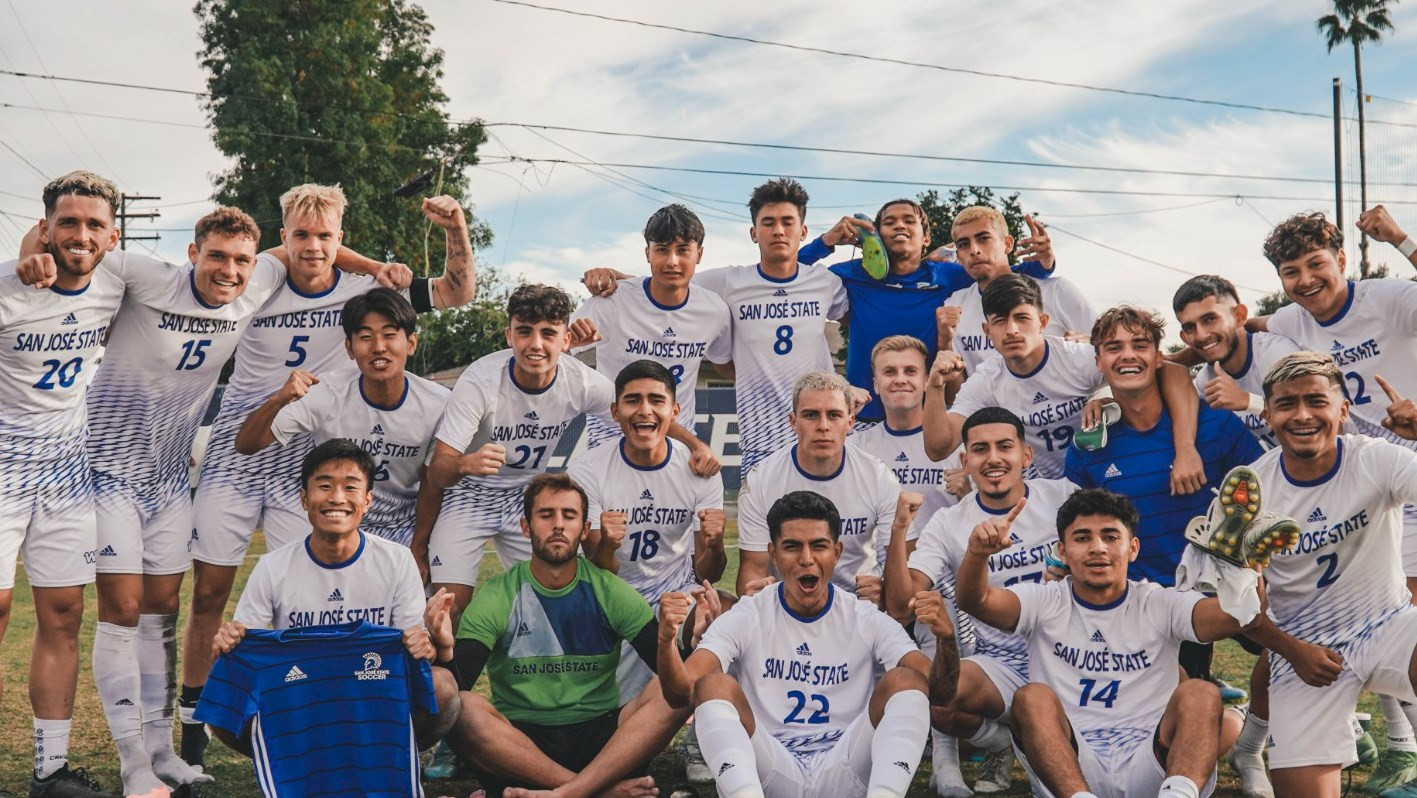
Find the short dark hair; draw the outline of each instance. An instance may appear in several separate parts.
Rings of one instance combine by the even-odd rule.
[[[1059,508],[1056,521],[1058,534],[1061,539],[1065,531],[1079,516],[1090,515],[1110,516],[1117,519],[1134,538],[1139,521],[1139,514],[1132,502],[1125,496],[1100,488],[1088,488],[1079,490],[1070,495]]]
[[[701,221],[695,213],[684,205],[676,203],[662,207],[651,215],[646,223],[643,233],[646,244],[671,244],[680,239],[702,245],[705,237],[705,230]]]
[[[1155,345],[1159,345],[1163,336],[1165,323],[1161,316],[1151,311],[1124,304],[1104,311],[1096,320],[1091,331],[1090,341],[1095,349],[1101,346],[1118,327],[1124,327],[1147,335]]]
[[[755,224],[759,213],[765,205],[776,203],[790,203],[795,206],[804,221],[809,197],[807,191],[799,182],[790,178],[775,178],[755,188],[750,198],[748,206],[752,220]]]
[[[229,206],[222,206],[199,218],[194,226],[194,243],[200,248],[207,237],[213,234],[221,234],[237,238],[247,238],[259,244],[261,233],[257,223],[250,215],[237,208]]]
[[[366,477],[366,487],[372,490],[375,479],[376,465],[371,455],[353,441],[343,438],[333,438],[317,445],[304,458],[301,469],[300,482],[302,489],[308,487],[309,480],[322,465],[328,462],[342,460],[354,463]]]
[[[826,522],[833,541],[838,541],[841,531],[841,518],[838,510],[831,500],[815,492],[803,490],[787,493],[775,501],[769,510],[766,517],[770,541],[775,542],[781,538],[782,526],[785,522],[795,520],[818,520]]]
[[[378,313],[393,322],[396,327],[409,335],[417,333],[417,314],[410,301],[397,291],[380,286],[372,289],[365,294],[354,296],[346,302],[342,310],[341,323],[347,339],[352,339],[371,313]]]
[[[647,359],[640,359],[627,364],[617,375],[614,383],[616,400],[619,399],[627,384],[633,381],[641,379],[651,379],[656,380],[664,384],[672,400],[676,395],[676,386],[673,374],[659,362]]]
[[[1303,256],[1316,249],[1327,248],[1337,253],[1342,250],[1344,238],[1343,233],[1337,226],[1327,220],[1322,212],[1297,213],[1275,227],[1265,240],[1263,250],[1267,259],[1277,268],[1283,263]]]
[[[983,407],[972,413],[964,422],[961,428],[961,438],[964,443],[968,444],[969,432],[976,427],[988,424],[1008,424],[1014,428],[1021,443],[1026,440],[1024,426],[1019,417],[1003,407]]]
[[[992,279],[981,295],[981,306],[986,319],[998,316],[1007,316],[1017,307],[1026,304],[1036,308],[1042,313],[1043,305],[1040,287],[1034,279],[1026,275],[1010,273]]]
[[[1227,298],[1239,305],[1240,299],[1235,287],[1229,280],[1217,275],[1198,275],[1187,280],[1178,288],[1173,297],[1173,311],[1178,314],[1188,305],[1212,297],[1223,299]]]
[[[569,295],[559,287],[541,284],[525,284],[516,288],[508,299],[507,308],[508,324],[517,319],[526,322],[568,323],[573,308]]]
[[[577,482],[564,472],[542,473],[534,477],[526,486],[523,496],[524,519],[529,523],[532,519],[536,498],[543,492],[575,492],[580,496],[583,519],[589,514],[588,497],[585,491]]]

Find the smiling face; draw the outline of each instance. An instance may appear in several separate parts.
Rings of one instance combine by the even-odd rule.
[[[782,522],[779,538],[769,544],[769,555],[781,578],[788,607],[799,614],[814,614],[823,608],[828,597],[830,580],[843,548],[842,542],[833,540],[827,521],[814,519],[793,519]]]
[[[995,503],[1008,502],[1021,487],[1024,472],[1032,463],[1032,448],[1020,440],[1016,428],[1008,423],[988,423],[971,427],[967,432],[962,459],[965,467],[980,494]]]
[[[652,242],[646,246],[645,253],[650,269],[653,282],[669,291],[679,291],[687,288],[702,257],[702,249],[697,242],[679,238],[672,242]]]
[[[879,216],[877,231],[881,236],[891,261],[917,261],[928,247],[930,241],[928,225],[924,216],[909,203],[894,203],[883,208]]]
[[[995,348],[1005,360],[1014,363],[1028,359],[1044,347],[1044,332],[1050,317],[1032,304],[1020,303],[1003,315],[995,315],[988,317],[982,326],[983,332],[989,337]]]
[[[644,451],[656,450],[664,440],[680,409],[673,392],[662,381],[652,378],[633,379],[626,383],[617,400],[611,404],[612,415],[620,424],[628,445]]]
[[[758,213],[750,230],[750,237],[758,245],[761,263],[782,263],[795,260],[801,244],[806,237],[807,229],[797,206],[789,202],[775,202],[764,205]]]
[[[1212,295],[1186,305],[1176,314],[1180,325],[1180,338],[1198,352],[1207,364],[1225,361],[1236,349],[1243,323],[1247,317],[1247,309],[1230,298]]]
[[[980,218],[953,226],[952,232],[957,260],[977,282],[984,282],[1009,272],[1008,253],[1014,248],[1014,239],[989,218]]]
[[[319,215],[304,215],[283,220],[284,226],[281,230],[281,240],[287,251],[292,274],[301,276],[304,280],[316,280],[330,273],[334,268],[335,258],[342,240],[341,219],[332,214]]]
[[[55,204],[54,211],[39,222],[40,241],[52,257],[61,275],[68,275],[69,279],[82,278],[92,273],[107,252],[112,251],[118,244],[119,236],[111,206],[103,198],[71,194],[59,197]]]
[[[874,388],[884,408],[888,411],[908,411],[921,407],[923,401],[926,370],[925,358],[919,351],[911,349],[896,351],[881,351],[876,354],[873,366]]]
[[[1116,324],[1113,329],[1096,347],[1096,361],[1099,370],[1114,391],[1139,391],[1155,385],[1156,373],[1162,362],[1162,357],[1157,345],[1145,331],[1138,331],[1124,324]]]
[[[402,376],[409,356],[416,352],[417,334],[410,335],[384,314],[371,311],[365,315],[352,337],[346,339],[346,348],[349,355],[356,363],[364,376],[376,380],[386,380]]]
[[[1344,273],[1346,257],[1343,251],[1320,247],[1309,251],[1303,255],[1280,263],[1278,272],[1285,295],[1320,321],[1327,321],[1341,310],[1347,299],[1348,285]]]
[[[1273,384],[1265,404],[1265,417],[1273,429],[1285,455],[1308,461],[1336,453],[1337,439],[1348,417],[1349,404],[1340,387],[1330,378],[1320,375],[1308,375],[1294,379]]]
[[[327,535],[347,535],[357,533],[360,523],[372,500],[372,489],[366,473],[353,460],[331,459],[320,464],[307,480],[301,491],[301,499],[315,532]]]
[[[589,528],[583,511],[581,495],[573,490],[557,490],[549,488],[540,491],[536,496],[529,521],[522,518],[521,525],[524,534],[530,538],[533,557],[549,565],[560,565],[573,561]]]
[[[530,321],[514,316],[510,321],[506,334],[507,345],[514,351],[515,367],[519,380],[525,384],[538,382],[549,379],[554,374],[559,357],[569,347],[569,331],[564,321]]]
[[[235,235],[219,232],[212,232],[205,237],[200,244],[189,244],[189,256],[195,265],[194,282],[197,291],[208,305],[225,305],[239,298],[245,289],[256,263],[257,243],[253,238],[243,235]]]
[[[789,415],[790,422],[797,437],[799,455],[825,459],[837,457],[843,452],[845,440],[852,426],[853,419],[844,394],[839,390],[808,390],[801,391],[798,397],[796,410]]]
[[[1135,560],[1139,552],[1139,540],[1116,518],[1110,515],[1088,514],[1076,517],[1060,536],[1062,557],[1075,581],[1099,591],[1118,588],[1126,582],[1129,563]]]

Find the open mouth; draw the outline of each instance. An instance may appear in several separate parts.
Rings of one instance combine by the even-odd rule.
[[[327,518],[334,520],[341,520],[346,519],[352,516],[352,512],[346,509],[336,508],[328,508],[320,511],[321,516]]]
[[[392,361],[388,358],[384,357],[376,357],[370,361],[370,365],[374,368],[379,369],[383,369],[392,365]]]
[[[814,575],[803,575],[798,577],[797,581],[802,590],[807,593],[814,592],[819,586],[821,581],[820,576]]]
[[[634,432],[646,434],[656,432],[659,426],[658,423],[651,421],[639,421],[632,423],[631,428]]]
[[[981,476],[990,480],[997,480],[1002,478],[1010,472],[1009,468],[999,467],[990,467],[981,472]]]
[[[1316,438],[1322,430],[1322,425],[1306,426],[1291,426],[1285,428],[1286,432],[1291,436],[1302,440]]]
[[[1120,366],[1115,369],[1115,372],[1120,375],[1136,375],[1140,374],[1145,370],[1139,365],[1128,365],[1126,366]]]
[[[1307,299],[1315,298],[1323,291],[1324,286],[1321,284],[1310,289],[1296,291],[1297,296]]]

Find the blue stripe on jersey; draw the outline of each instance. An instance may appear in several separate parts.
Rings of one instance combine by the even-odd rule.
[[[1111,426],[1107,447],[1089,453],[1071,445],[1066,454],[1065,477],[1083,487],[1100,487],[1129,497],[1141,515],[1137,531],[1141,551],[1129,574],[1132,579],[1145,579],[1167,586],[1174,585],[1174,573],[1185,545],[1183,531],[1192,517],[1206,514],[1215,489],[1231,467],[1249,464],[1263,455],[1263,450],[1233,412],[1213,409],[1202,401],[1198,421],[1197,445],[1208,480],[1199,492],[1183,496],[1170,496],[1170,471],[1175,456],[1170,415],[1164,408],[1160,419],[1152,429],[1141,433],[1121,423]]]
[[[602,655],[620,648],[621,637],[612,626],[594,592],[592,585],[588,580],[580,579],[572,589],[565,594],[557,596],[548,596],[535,592],[538,599],[565,656],[581,656]]]
[[[362,623],[275,631],[251,629],[237,649],[217,660],[196,713],[199,719],[238,734],[251,721],[254,763],[261,789],[266,796],[375,795],[420,795],[410,708],[417,706],[436,712],[430,666],[407,655],[399,630]]]

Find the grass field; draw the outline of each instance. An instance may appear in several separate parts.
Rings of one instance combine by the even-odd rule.
[[[4,670],[4,694],[0,709],[0,788],[26,794],[32,755],[30,712],[26,685],[34,622],[31,597],[22,567],[18,575],[10,626],[0,654]],[[88,768],[109,790],[118,790],[118,759],[98,701],[92,677],[90,658],[96,610],[93,588],[87,594],[84,631],[81,641],[81,665],[70,756],[74,765]],[[259,796],[250,762],[214,741],[208,753],[208,771],[217,777],[217,784],[206,787],[204,795],[238,798]],[[1215,671],[1235,685],[1245,686],[1253,659],[1228,640],[1217,647]],[[663,796],[684,783],[683,771],[670,751],[657,758],[652,770]],[[478,786],[474,781],[429,782],[426,786],[427,795],[465,797]],[[929,796],[929,757],[924,757],[910,796]],[[1221,767],[1219,796],[1240,796],[1237,781],[1227,767]],[[1374,714],[1374,735],[1381,741],[1382,717],[1370,695],[1365,694],[1362,710]],[[1013,789],[1001,795],[1026,797],[1029,793],[1021,771],[1016,769]],[[483,579],[502,570],[491,551],[483,562]],[[731,589],[736,575],[736,557],[730,556],[729,570],[719,584]],[[239,592],[255,559],[251,555],[238,576],[236,587]],[[974,764],[965,762],[965,779],[972,784]],[[731,521],[727,537],[731,547],[736,541],[736,529]],[[711,786],[698,788],[701,798],[716,794]],[[184,623],[190,584],[183,584]],[[264,551],[264,543],[258,533],[252,552]],[[1352,772],[1355,787],[1365,778],[1367,772]],[[486,691],[486,678],[478,684],[478,691]],[[235,607],[235,593],[227,613]]]

